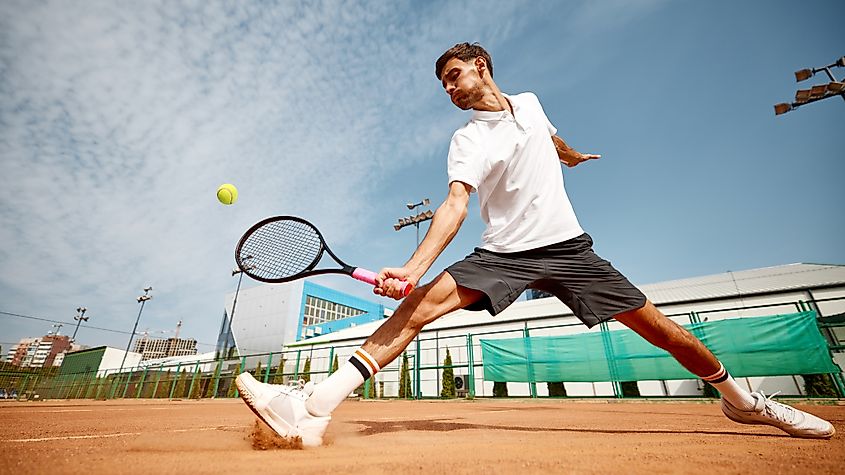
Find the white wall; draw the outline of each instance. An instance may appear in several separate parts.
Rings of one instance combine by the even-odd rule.
[[[232,322],[233,333],[237,348],[241,354],[251,354],[281,351],[283,345],[296,341],[296,334],[303,289],[303,280],[283,284],[263,285],[240,290]],[[232,315],[232,307],[234,299],[234,293],[226,295],[226,307],[228,315]]]

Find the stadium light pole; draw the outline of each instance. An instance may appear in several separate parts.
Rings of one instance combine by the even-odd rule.
[[[418,248],[420,243],[419,230],[420,223],[432,219],[434,213],[429,210],[418,214],[398,219],[398,223],[393,225],[395,231],[400,231],[403,227],[414,224],[416,230],[416,244]],[[406,207],[412,211],[418,207],[427,206],[431,203],[429,198],[426,198],[417,203],[407,203]]]
[[[78,331],[80,325],[82,321],[88,321],[89,317],[85,317],[84,315],[87,310],[87,307],[79,307],[75,310],[77,310],[77,315],[73,317],[77,322],[75,330],[71,339],[71,343],[75,342],[75,338]]]
[[[118,374],[121,373],[125,363],[125,361],[135,335],[142,311],[143,311],[145,303],[153,297],[149,294],[153,287],[149,286],[144,289],[145,294],[136,298],[137,301],[141,304],[130,338],[119,369]]]
[[[830,81],[828,84],[817,85],[807,89],[800,89],[796,92],[794,101],[790,103],[779,103],[774,106],[776,116],[796,109],[800,106],[838,95],[845,101],[845,79],[841,80],[837,80],[830,69],[837,67],[845,67],[845,56],[838,58],[834,63],[818,68],[807,68],[799,70],[794,73],[797,82],[802,82],[812,77],[819,72],[824,72],[828,77]]]
[[[239,292],[241,285],[243,275],[243,271],[239,268],[232,269],[232,276],[239,275],[238,281],[232,307],[231,313],[228,320],[228,334],[232,334],[233,339],[234,337],[232,330],[232,325]],[[231,348],[224,348],[224,354],[228,357],[232,357],[231,350],[236,349],[236,345]],[[248,260],[253,258],[255,256],[247,255],[243,260],[244,264]],[[228,336],[225,343],[228,347]],[[250,269],[252,267],[246,266]]]

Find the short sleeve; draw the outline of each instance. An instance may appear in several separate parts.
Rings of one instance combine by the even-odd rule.
[[[549,132],[551,136],[555,135],[557,131],[556,127],[551,123],[544,111],[542,105],[536,95],[535,96],[532,92],[531,96],[532,95],[539,109],[540,113]]]
[[[471,138],[464,128],[455,132],[452,138],[448,155],[448,165],[447,167],[449,182],[459,181],[471,186],[473,191],[477,190],[482,178],[484,163],[482,149],[477,141]]]

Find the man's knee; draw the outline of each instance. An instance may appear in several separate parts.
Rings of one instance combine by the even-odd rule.
[[[405,298],[400,308],[409,312],[408,323],[412,328],[420,329],[429,323],[452,310],[451,302],[454,289],[444,285],[439,278],[423,286],[416,289]]]

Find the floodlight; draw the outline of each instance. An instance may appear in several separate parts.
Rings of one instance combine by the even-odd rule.
[[[793,108],[790,104],[786,103],[781,103],[774,106],[776,115],[781,115],[793,109]]]
[[[803,81],[812,77],[814,73],[811,69],[804,69],[797,71],[794,73],[796,78],[796,81],[799,82]]]
[[[416,205],[412,203],[407,203],[406,205],[409,210],[414,208]]]
[[[827,92],[834,95],[837,94],[842,94],[845,90],[845,83],[841,82],[833,81],[835,82],[830,82],[827,86]]]
[[[810,89],[804,89],[796,91],[795,97],[795,101],[799,103],[803,103],[809,100],[810,99],[811,91]]]
[[[811,89],[811,98],[819,98],[823,97],[826,91],[827,87],[826,85],[820,85],[818,86],[813,86]]]
[[[845,67],[845,56],[844,56],[840,58],[835,62],[835,65],[841,67]]]
[[[402,227],[402,225],[400,224],[394,224],[393,227],[396,231],[399,231]]]
[[[431,210],[427,210],[425,213],[425,217],[428,218],[432,218],[434,214]]]

